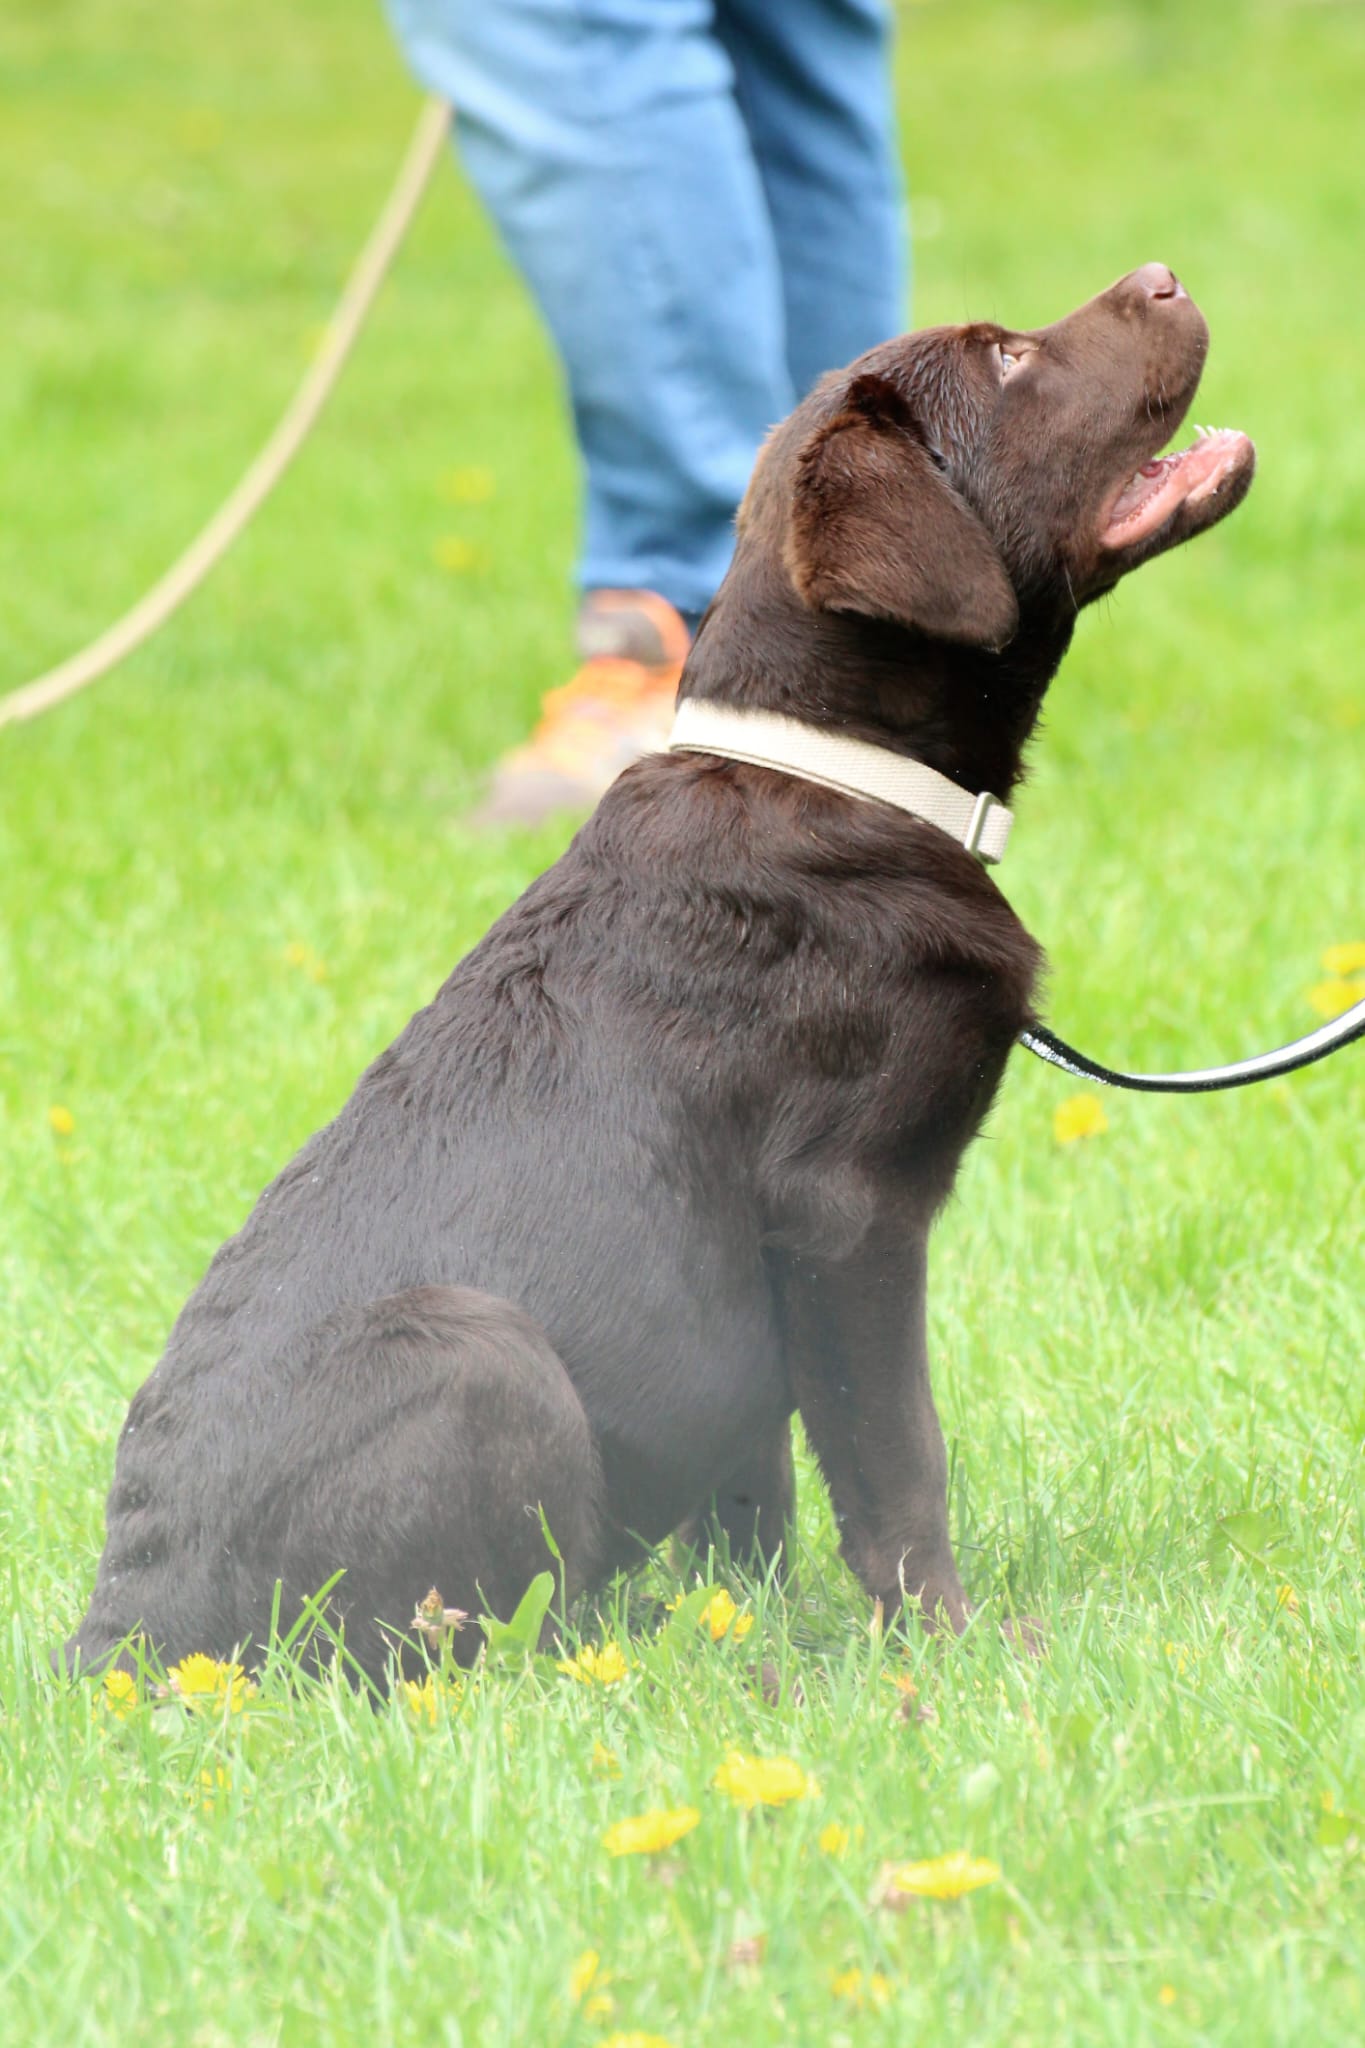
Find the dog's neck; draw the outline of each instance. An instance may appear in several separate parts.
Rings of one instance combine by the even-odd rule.
[[[892,623],[854,615],[811,610],[768,563],[738,560],[702,623],[683,673],[680,697],[772,711],[918,759],[968,790],[988,789],[1006,799],[1020,776],[1025,745],[1037,719],[1043,697],[1070,640],[1073,622],[1069,616],[1045,628],[1025,622],[1015,640],[1000,654],[929,639]]]

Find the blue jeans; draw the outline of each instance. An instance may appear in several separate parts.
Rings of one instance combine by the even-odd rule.
[[[900,329],[906,320],[903,203],[891,114],[886,0],[386,0],[413,70],[428,88],[453,102],[463,163],[540,305],[564,366],[587,481],[581,580],[584,587],[654,588],[687,614],[707,605],[731,557],[733,517],[763,435],[822,374]]]

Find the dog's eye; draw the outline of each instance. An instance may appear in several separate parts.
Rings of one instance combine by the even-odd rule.
[[[1000,357],[1002,376],[1007,377],[1017,366],[1020,359],[1019,357],[1002,348],[1000,352]]]

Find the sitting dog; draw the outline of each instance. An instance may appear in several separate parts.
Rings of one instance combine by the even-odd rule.
[[[831,1493],[843,1553],[871,1596],[960,1630],[968,1611],[947,1528],[945,1449],[931,1393],[925,1336],[926,1240],[1030,1010],[1040,954],[972,851],[935,822],[782,769],[695,749],[651,756],[623,773],[561,859],[510,908],[266,1192],[187,1302],[121,1433],[94,1596],[67,1656],[97,1666],[137,1632],[162,1657],[260,1655],[276,1610],[286,1628],[322,1585],[359,1667],[382,1678],[392,1639],[433,1584],[454,1604],[506,1616],[547,1558],[544,1515],[573,1596],[699,1516],[757,1565],[783,1545],[794,1506],[789,1419],[798,1412]],[[1050,328],[1015,333],[990,323],[922,332],[888,342],[830,376],[767,441],[739,518],[736,557],[685,666],[681,705],[773,714],[936,770],[962,792],[1005,798],[1079,610],[1144,561],[1216,523],[1245,495],[1255,452],[1241,433],[1202,434],[1184,453],[1158,454],[1187,411],[1207,353],[1205,320],[1167,267],[1149,263]]]

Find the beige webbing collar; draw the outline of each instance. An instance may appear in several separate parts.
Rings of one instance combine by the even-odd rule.
[[[669,744],[669,751],[703,752],[786,773],[850,795],[887,803],[948,833],[985,864],[996,864],[1003,856],[1013,822],[1012,812],[990,793],[972,794],[922,763],[837,733],[824,731],[779,714],[687,699],[678,705]]]

